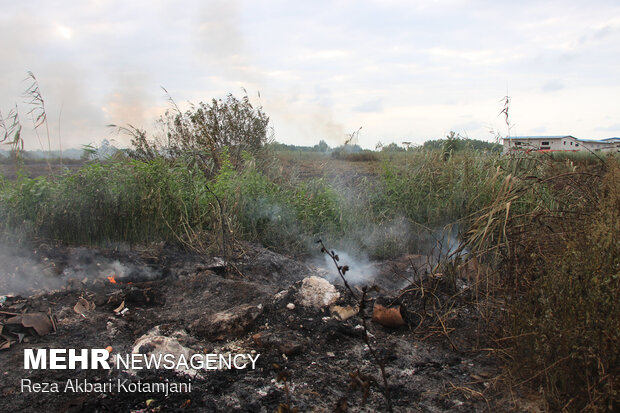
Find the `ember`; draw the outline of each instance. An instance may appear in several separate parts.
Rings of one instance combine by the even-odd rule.
[[[115,275],[113,274],[112,276],[108,276],[107,278],[109,282],[113,284],[117,284],[117,281],[115,279]]]

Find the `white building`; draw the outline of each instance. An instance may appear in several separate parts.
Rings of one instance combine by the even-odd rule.
[[[600,140],[593,140],[579,139],[569,135],[564,136],[522,136],[508,137],[503,139],[504,153],[518,150],[527,151],[571,151],[575,152],[580,151],[603,152],[620,152],[620,138],[617,137]]]

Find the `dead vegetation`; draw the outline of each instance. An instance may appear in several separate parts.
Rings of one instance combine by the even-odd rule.
[[[619,292],[620,222],[618,214],[620,210],[620,176],[617,158],[612,157],[591,166],[577,165],[568,160],[559,165],[555,159],[537,158],[515,159],[512,172],[504,177],[500,191],[492,204],[477,214],[468,234],[466,245],[479,260],[497,269],[484,279],[480,295],[488,312],[504,308],[505,323],[497,343],[498,353],[511,368],[509,385],[535,387],[539,385],[552,411],[612,411],[618,408],[620,371],[618,365],[620,307],[616,298]]]

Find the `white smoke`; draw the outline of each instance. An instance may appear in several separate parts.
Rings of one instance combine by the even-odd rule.
[[[106,257],[100,251],[86,248],[56,249],[47,248],[30,250],[24,247],[8,246],[4,243],[0,243],[0,295],[28,295],[36,292],[54,290],[59,289],[66,285],[68,280],[75,279],[86,282],[91,282],[101,279],[105,280],[109,277],[113,277],[117,281],[146,281],[161,277],[160,272],[144,264],[127,262]]]

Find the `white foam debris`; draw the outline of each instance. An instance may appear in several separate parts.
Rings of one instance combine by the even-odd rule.
[[[299,293],[299,302],[302,306],[320,308],[326,307],[337,301],[340,296],[340,294],[333,285],[324,279],[316,276],[312,276],[304,279]]]

